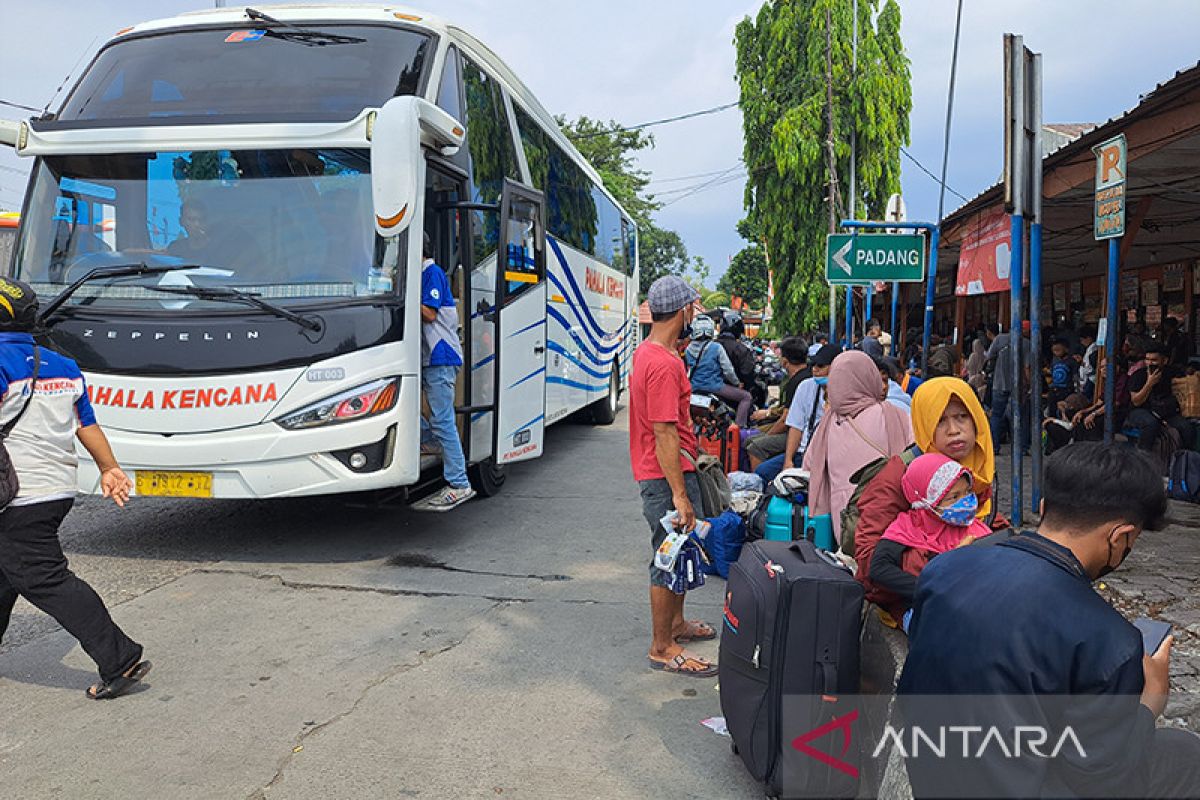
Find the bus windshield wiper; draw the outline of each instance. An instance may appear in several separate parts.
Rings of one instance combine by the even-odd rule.
[[[97,280],[163,274],[169,272],[200,268],[195,264],[148,265],[143,262],[131,262],[133,263],[94,268],[72,283],[45,306],[39,314],[39,322],[44,323],[84,284]]]
[[[264,300],[260,294],[229,287],[208,287],[191,285],[173,286],[156,285],[145,287],[154,291],[189,296],[204,300],[240,303],[254,307],[276,316],[290,321],[308,331],[319,332],[322,328],[321,321],[303,316],[283,307]]]
[[[258,10],[247,7],[245,11],[246,16],[252,20],[279,27],[284,30],[266,30],[266,35],[283,40],[296,42],[308,46],[323,46],[327,45],[364,43],[366,39],[358,37],[340,35],[317,30],[306,29],[274,18]]]

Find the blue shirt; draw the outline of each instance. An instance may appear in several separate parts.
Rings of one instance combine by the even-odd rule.
[[[77,489],[75,434],[79,428],[96,424],[85,381],[74,361],[43,347],[39,351],[40,366],[32,400],[5,443],[19,480],[20,488],[14,506],[75,496]],[[29,333],[0,332],[0,426],[19,414],[29,395],[33,369],[33,338]]]
[[[979,543],[936,556],[920,574],[910,629],[910,649],[897,689],[907,720],[917,719],[923,729],[939,725],[994,725],[1019,712],[1020,725],[1044,725],[1054,731],[1046,750],[1052,748],[1066,724],[1072,728],[1088,758],[1079,760],[1072,745],[1055,759],[1006,759],[1000,752],[966,762],[956,759],[910,758],[907,764],[915,795],[1023,797],[1064,796],[1118,796],[1123,786],[1131,797],[1144,794],[1154,722],[1152,713],[1138,702],[1144,685],[1141,633],[1097,593],[1072,551],[1036,533],[1022,533],[996,544]],[[954,695],[956,699],[939,704],[928,695]]]
[[[446,273],[431,259],[426,259],[422,273],[421,305],[437,310],[437,315],[433,322],[423,322],[422,357],[422,366],[461,366],[463,362],[462,351],[458,336],[458,318],[456,302]]]

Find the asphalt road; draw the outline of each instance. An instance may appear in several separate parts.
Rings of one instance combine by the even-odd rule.
[[[549,430],[546,457],[512,469],[502,494],[442,515],[352,507],[337,499],[252,502],[138,499],[123,511],[94,497],[79,500],[61,536],[73,568],[102,594],[120,624],[144,645],[156,668],[139,692],[110,703],[89,702],[82,693],[95,676],[92,664],[65,631],[22,601],[0,648],[0,766],[5,796],[25,798],[259,798],[480,797],[729,798],[762,796],[722,738],[699,724],[720,713],[716,681],[651,673],[646,664],[649,630],[647,599],[648,535],[628,465],[625,414],[609,429],[563,423]],[[723,581],[714,578],[688,601],[692,616],[719,623]],[[715,659],[715,642],[695,647]]]

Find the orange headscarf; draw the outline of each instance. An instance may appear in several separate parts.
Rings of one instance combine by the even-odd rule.
[[[964,405],[972,417],[976,430],[976,445],[961,462],[973,475],[977,485],[985,484],[990,488],[995,478],[995,463],[992,438],[989,422],[976,393],[966,382],[954,377],[938,377],[923,382],[914,393],[911,412],[914,441],[923,453],[939,452],[934,449],[934,433],[941,418],[951,400],[956,399]],[[980,513],[981,517],[990,511],[990,503],[981,504]]]

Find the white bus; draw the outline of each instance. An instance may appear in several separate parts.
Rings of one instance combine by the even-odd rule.
[[[474,486],[485,496],[499,490],[507,464],[542,455],[544,427],[577,412],[603,425],[613,420],[636,340],[637,250],[634,225],[534,96],[490,50],[463,30],[418,11],[331,5],[216,9],[150,22],[121,31],[101,49],[54,115],[0,126],[0,139],[35,160],[9,274],[31,283],[41,297],[50,342],[84,369],[93,403],[122,463],[135,471],[140,495],[260,498],[432,487],[441,476],[436,457],[421,456],[419,442],[422,237],[429,234],[457,297],[466,359],[458,387],[460,428]],[[86,459],[81,466],[81,489],[98,491],[98,470]]]

